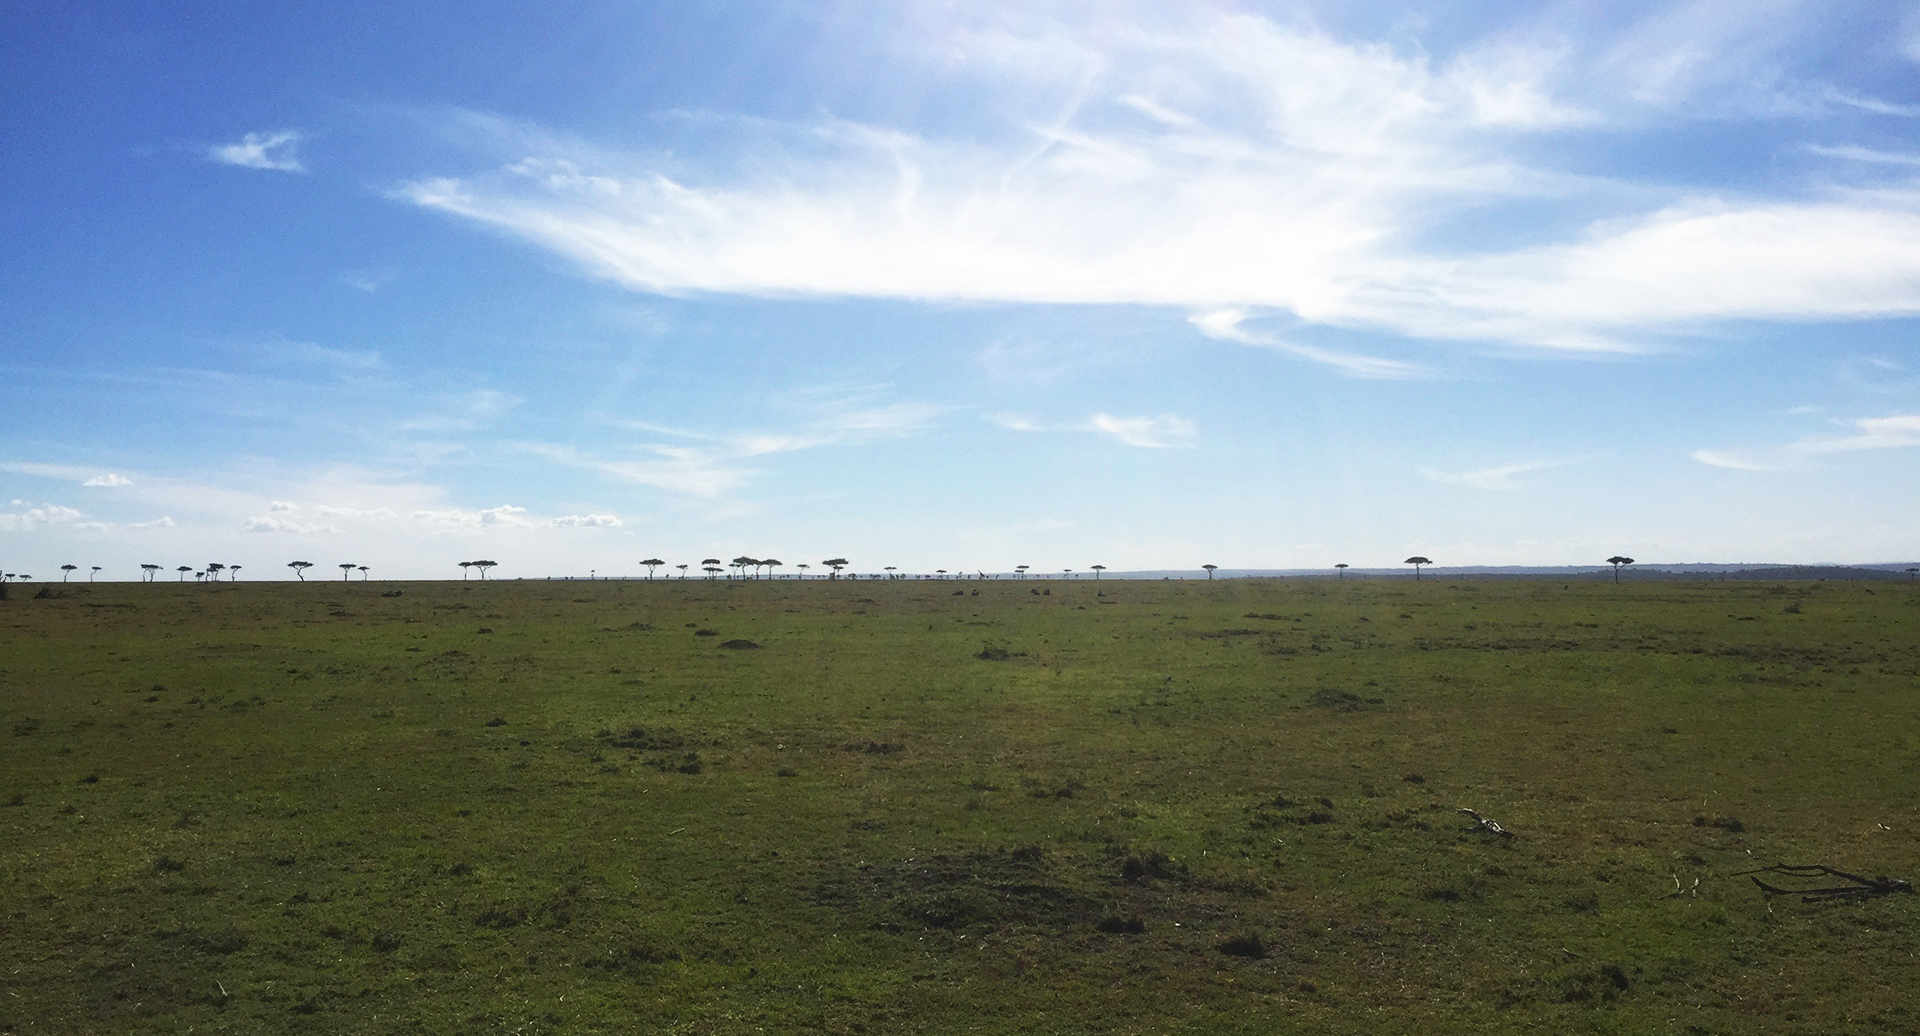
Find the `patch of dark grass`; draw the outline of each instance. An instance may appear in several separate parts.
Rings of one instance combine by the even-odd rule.
[[[1365,698],[1350,692],[1327,688],[1323,688],[1313,692],[1307,699],[1307,705],[1343,712],[1356,712],[1386,704],[1384,699],[1379,697]]]
[[[1222,954],[1248,959],[1263,959],[1268,956],[1268,947],[1258,932],[1248,931],[1233,936],[1218,944],[1217,948]]]

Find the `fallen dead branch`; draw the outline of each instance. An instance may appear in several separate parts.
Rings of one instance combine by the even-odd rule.
[[[1869,878],[1819,864],[1797,865],[1777,864],[1735,874],[1749,876],[1763,892],[1775,895],[1800,895],[1804,903],[1813,903],[1840,900],[1858,900],[1895,893],[1913,893],[1911,882],[1884,876]],[[1770,884],[1757,876],[1763,873],[1778,874],[1801,879],[1836,878],[1849,883],[1825,887],[1788,889]]]

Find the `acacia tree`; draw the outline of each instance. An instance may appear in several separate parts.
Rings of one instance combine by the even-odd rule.
[[[1414,565],[1416,569],[1416,581],[1420,580],[1421,567],[1432,563],[1430,559],[1422,556],[1413,556],[1402,562],[1406,564]]]
[[[665,564],[663,559],[655,558],[651,558],[638,562],[647,569],[647,578],[651,580],[654,574],[654,570],[659,566]]]
[[[760,563],[768,569],[768,579],[774,578],[773,568],[782,567],[784,563],[778,559],[765,559]]]
[[[1351,566],[1346,563],[1336,563],[1334,567],[1335,567],[1338,573],[1338,578],[1344,579],[1344,570]]]
[[[834,558],[825,560],[821,563],[833,570],[829,580],[837,579],[839,572],[849,564],[848,560],[844,558]]]
[[[492,560],[476,560],[472,564],[480,570],[483,581],[487,579],[487,573],[490,568],[496,566],[499,562]]]
[[[209,563],[206,567],[206,572],[208,576],[212,581],[217,582],[217,578],[218,572],[225,570],[226,566],[220,563]]]
[[[65,564],[59,567],[63,572],[63,583],[67,582],[71,572],[78,569],[78,565],[69,564]]]
[[[354,563],[343,563],[338,566],[343,569],[343,581],[348,581],[351,573],[355,567]]]
[[[1621,567],[1634,564],[1634,559],[1623,556],[1617,555],[1607,559],[1607,563],[1613,566],[1614,572],[1614,581],[1618,584]]]
[[[102,566],[91,566],[89,577],[90,583],[94,581],[94,577],[98,571],[102,570]]]
[[[795,566],[800,570],[799,578],[803,581],[806,577],[806,571],[810,566],[805,563],[800,563]]]
[[[243,567],[237,563],[228,567],[230,582],[237,581],[237,572]]]
[[[288,562],[288,566],[295,571],[299,581],[304,582],[304,569],[313,567],[312,563],[303,561]]]
[[[892,574],[896,571],[896,566],[885,566],[884,571],[888,573],[887,579],[897,578]]]
[[[715,579],[719,573],[724,570],[717,564],[709,564],[702,567],[708,575],[709,580]],[[717,561],[716,558],[711,560]]]
[[[162,566],[157,564],[143,563],[140,567],[147,582],[151,582],[155,577]]]
[[[1106,568],[1106,566],[1097,564],[1090,567],[1096,574],[1096,581],[1100,580],[1100,575]]]
[[[369,567],[364,565],[357,566],[357,570],[362,574],[363,582],[368,579]]]
[[[187,572],[194,571],[190,566],[182,565],[177,567],[176,571],[180,573],[179,578],[179,582],[184,582],[184,577]]]
[[[1207,578],[1212,581],[1213,575],[1218,566],[1211,564],[1204,564],[1201,566],[1207,573]]]
[[[690,566],[684,563],[676,566],[679,570],[681,574],[680,578],[683,580],[686,578],[686,571]]]

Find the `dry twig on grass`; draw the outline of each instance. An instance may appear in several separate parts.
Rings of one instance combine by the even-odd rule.
[[[1819,864],[1801,865],[1777,864],[1739,873],[1749,876],[1760,889],[1769,894],[1800,895],[1804,903],[1812,903],[1848,899],[1861,899],[1895,893],[1910,893],[1914,890],[1908,881],[1883,876],[1868,878]],[[1771,885],[1755,876],[1761,873],[1775,873],[1798,878],[1812,878],[1829,877],[1841,879],[1852,884],[1806,889],[1789,889]]]

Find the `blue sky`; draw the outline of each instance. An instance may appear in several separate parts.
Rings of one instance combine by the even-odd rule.
[[[848,557],[862,570],[1388,566],[1415,552],[1445,564],[1592,564],[1619,552],[1648,561],[1881,562],[1920,558],[1920,7],[1887,3],[1457,4],[970,3],[336,3],[294,12],[252,3],[20,2],[0,13],[0,566],[43,576],[65,562],[132,579],[139,564],[243,564],[242,577],[285,577],[287,560],[368,564],[377,577],[447,577],[467,558],[499,559],[496,576],[639,572],[639,558]]]

